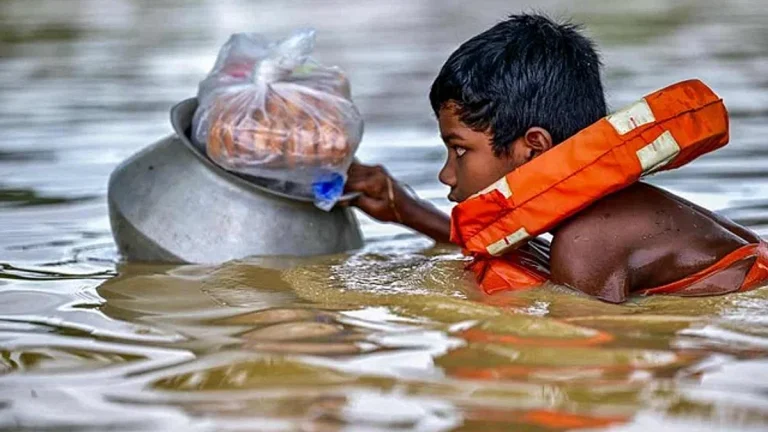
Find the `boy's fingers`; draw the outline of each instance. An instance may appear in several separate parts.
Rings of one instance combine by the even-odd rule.
[[[360,170],[361,165],[353,162],[350,166],[347,172],[348,177],[355,176],[353,175],[357,174]]]
[[[348,178],[348,179],[345,185],[344,191],[345,193],[354,192],[361,192],[365,193],[366,183],[365,179],[357,178]]]
[[[348,170],[347,173],[348,178],[355,177],[371,177],[376,176],[387,175],[387,171],[383,166],[379,165],[365,165],[358,163],[353,163]]]
[[[364,195],[360,195],[359,197],[352,201],[352,204],[368,213],[376,213],[381,210],[382,204],[380,200]]]
[[[358,169],[356,170],[352,170],[348,171],[346,183],[347,186],[358,187],[363,182],[367,180],[371,176],[366,170]]]
[[[345,187],[345,192],[361,192],[365,195],[376,197],[381,193],[381,188],[378,181],[375,177],[368,177],[362,178],[349,179]]]
[[[369,175],[373,167],[365,165],[358,163],[353,163],[348,170],[347,173],[349,177],[356,176],[365,176]]]

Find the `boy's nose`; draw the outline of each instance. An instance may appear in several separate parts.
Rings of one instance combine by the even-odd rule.
[[[446,163],[440,172],[438,178],[440,182],[452,188],[456,187],[456,181],[455,170],[450,165],[450,163]]]

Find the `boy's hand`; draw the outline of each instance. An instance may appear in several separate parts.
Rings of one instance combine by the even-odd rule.
[[[356,199],[352,203],[370,216],[382,222],[394,222],[405,223],[402,219],[402,209],[407,205],[406,200],[414,201],[403,189],[386,171],[382,166],[369,166],[354,162],[348,171],[348,176],[344,192],[358,192],[362,194]]]
[[[354,162],[349,169],[345,192],[358,192],[362,194],[351,203],[378,221],[387,222],[397,222],[424,234],[441,243],[448,243],[450,232],[450,220],[448,216],[430,204],[410,195],[380,166],[369,166]]]

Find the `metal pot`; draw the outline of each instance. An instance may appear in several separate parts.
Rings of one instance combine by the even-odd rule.
[[[109,179],[108,196],[109,211],[113,235],[122,256],[129,261],[153,261],[179,263],[217,263],[248,256],[266,256],[283,255],[302,256],[337,253],[361,247],[363,242],[357,221],[350,209],[337,207],[328,212],[317,209],[309,199],[289,196],[255,184],[222,169],[209,160],[190,140],[189,133],[197,102],[195,98],[182,101],[171,109],[171,122],[176,134],[162,139],[129,158],[116,168]]]

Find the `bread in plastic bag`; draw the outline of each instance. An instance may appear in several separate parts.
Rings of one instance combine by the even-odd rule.
[[[313,197],[320,208],[331,208],[342,192],[347,170],[362,137],[363,119],[351,99],[349,81],[339,68],[319,65],[310,58],[315,39],[315,30],[299,30],[284,40],[273,42],[261,35],[253,33],[234,34],[221,49],[214,68],[200,84],[198,95],[199,105],[193,120],[193,137],[199,146],[204,147],[209,158],[226,170],[262,179],[273,188],[289,190]]]

